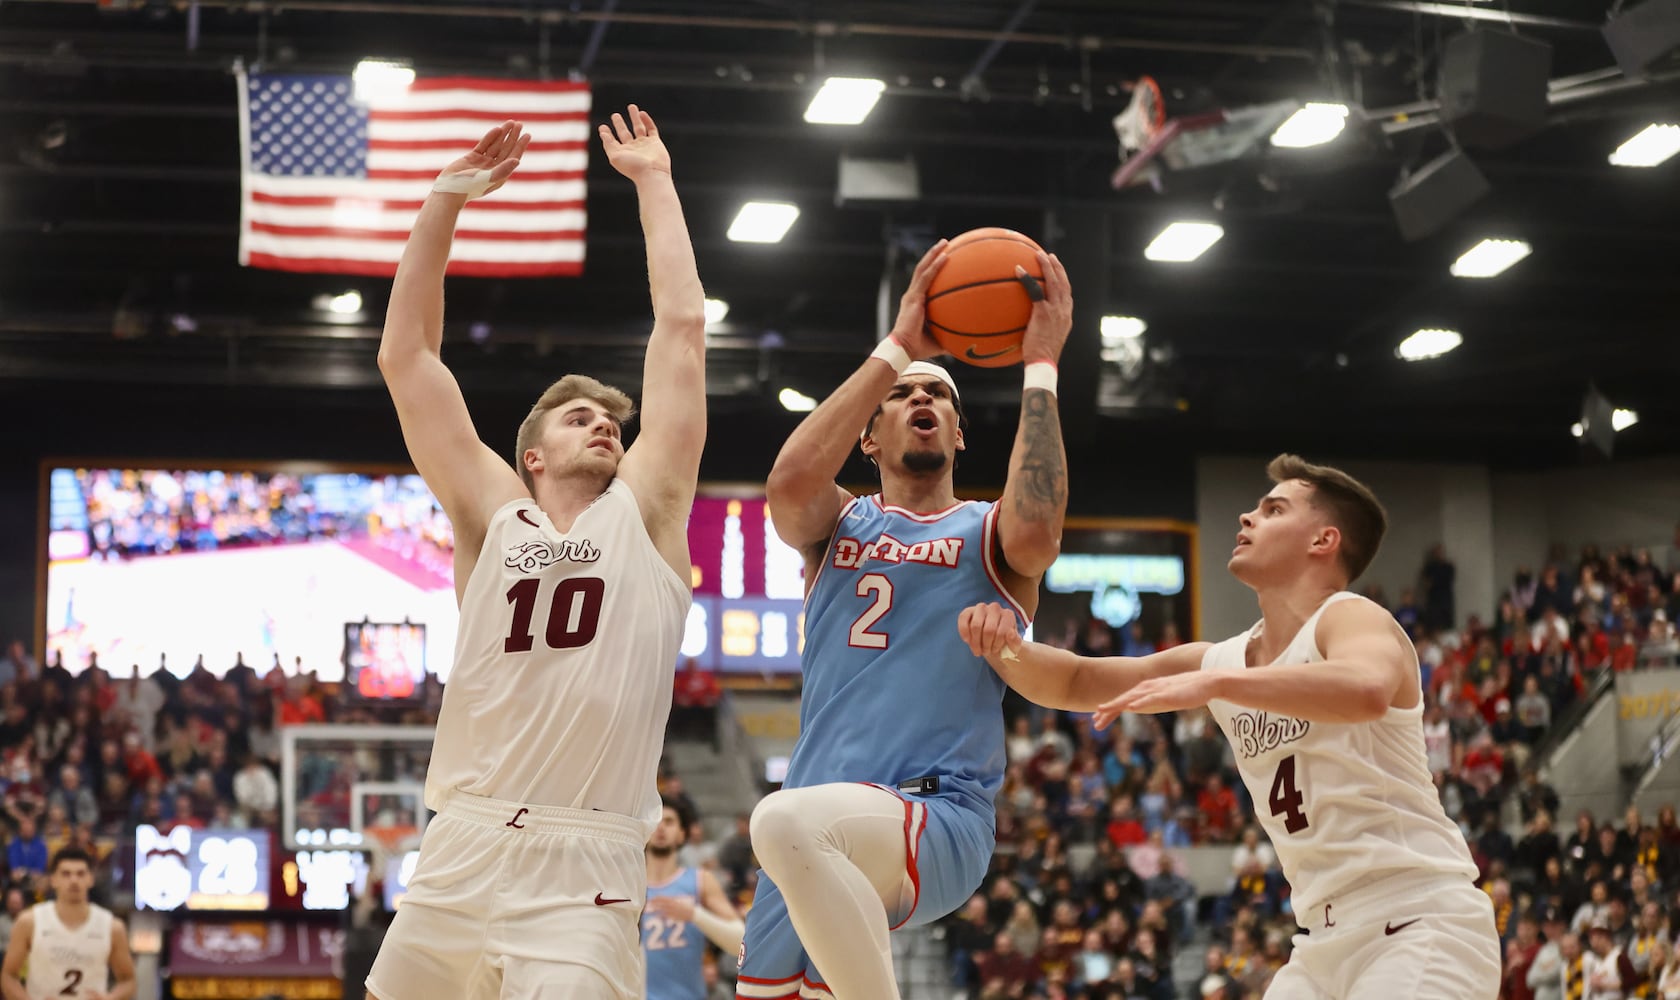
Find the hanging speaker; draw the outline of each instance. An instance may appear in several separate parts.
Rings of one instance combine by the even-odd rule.
[[[1441,118],[1463,145],[1481,148],[1501,148],[1542,130],[1546,123],[1548,111],[1548,83],[1553,53],[1550,44],[1501,31],[1475,30],[1450,39],[1444,51],[1440,77]]]
[[[1472,161],[1460,150],[1454,149],[1438,157],[1417,171],[1403,177],[1388,196],[1402,236],[1408,241],[1416,241],[1434,233],[1490,191],[1490,185]]]
[[[1625,75],[1636,76],[1680,48],[1680,0],[1648,0],[1619,14],[1602,29],[1607,44]]]

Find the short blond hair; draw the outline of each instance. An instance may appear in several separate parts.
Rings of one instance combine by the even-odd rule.
[[[1312,505],[1327,514],[1342,536],[1338,556],[1350,584],[1362,575],[1376,555],[1388,525],[1387,513],[1370,488],[1350,475],[1336,468],[1311,463],[1294,454],[1281,454],[1268,463],[1267,472],[1274,484],[1294,480],[1304,481],[1313,487]]]
[[[541,434],[543,420],[547,413],[574,399],[586,399],[601,406],[622,428],[634,414],[634,404],[626,393],[586,375],[568,374],[554,383],[543,392],[519,427],[516,438],[515,466],[527,489],[534,491],[534,479],[523,460],[524,453],[535,445]]]

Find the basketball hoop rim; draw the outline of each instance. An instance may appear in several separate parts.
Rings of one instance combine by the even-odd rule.
[[[1137,91],[1142,90],[1152,98],[1153,110],[1149,117],[1148,125],[1152,136],[1164,127],[1167,119],[1164,96],[1158,82],[1150,75],[1140,75],[1133,84],[1134,96]]]

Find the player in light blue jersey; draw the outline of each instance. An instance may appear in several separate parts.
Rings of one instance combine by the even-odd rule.
[[[1038,579],[1057,557],[1066,501],[1066,466],[1055,393],[1055,366],[1071,326],[1072,300],[1065,270],[1053,256],[1039,255],[1044,280],[1021,346],[1026,367],[1021,418],[1003,497],[996,504],[956,500],[953,483],[954,455],[964,447],[964,420],[956,383],[947,370],[922,360],[941,352],[924,328],[926,290],[946,258],[943,241],[918,263],[891,334],[850,378],[802,422],[784,445],[766,484],[775,530],[805,555],[806,607],[801,728],[782,790],[765,797],[752,816],[752,841],[763,870],[748,918],[737,995],[748,1000],[837,997],[841,1000],[897,1000],[888,929],[930,922],[957,908],[984,878],[994,845],[993,801],[1005,767],[1002,681],[961,642],[953,626],[958,611],[976,601],[1007,601],[1023,628],[1035,610]],[[863,453],[880,471],[881,493],[857,498],[834,483],[859,436]]]
[[[648,895],[641,919],[641,943],[646,962],[646,1000],[705,1000],[703,961],[707,941],[732,954],[739,950],[743,931],[743,922],[715,876],[708,871],[680,866],[676,858],[690,825],[684,811],[667,798],[663,806],[661,820],[646,848]]]

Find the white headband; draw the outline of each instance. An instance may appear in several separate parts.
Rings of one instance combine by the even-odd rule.
[[[953,378],[943,366],[919,360],[911,362],[899,375],[899,379],[911,375],[925,375],[937,378],[946,384],[950,389],[954,397],[959,397],[959,392]]]

